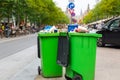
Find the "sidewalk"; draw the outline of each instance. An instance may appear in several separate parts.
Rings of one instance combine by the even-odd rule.
[[[10,80],[35,80],[35,78],[38,74],[37,67],[38,69],[38,65],[40,65],[40,60],[36,58],[35,60],[34,60],[20,71],[11,78]],[[40,80],[41,80],[41,79],[40,78]]]
[[[99,48],[98,46],[97,50],[96,59],[96,64],[95,75],[95,79],[93,80],[120,80],[120,75],[119,77],[120,71],[120,58],[119,60],[120,56],[120,50],[119,49],[109,48]],[[40,74],[39,77],[36,73],[36,78],[33,80],[65,80],[64,75],[63,73],[63,77],[61,78],[43,78]],[[114,52],[109,51],[111,50]],[[26,80],[28,80],[27,78]],[[64,72],[65,74],[65,71]]]
[[[33,46],[17,53],[8,57],[4,58],[5,59],[0,60],[0,80],[65,80],[64,77],[63,79],[64,75],[63,73],[63,77],[57,78],[44,78],[40,75],[38,75],[38,69],[37,71],[38,66],[40,66],[41,62],[40,64],[40,59],[37,58],[37,46],[35,46],[37,45]],[[120,50],[118,49],[103,47],[105,48],[97,48],[96,61],[95,79],[96,80],[119,80],[120,78],[119,73],[120,75]]]
[[[22,72],[20,71],[24,69],[24,67],[25,67],[29,64],[34,60],[37,59],[37,49],[36,51],[37,46],[35,46],[37,45],[33,46],[24,50],[17,53],[13,55],[7,57],[0,60],[0,80],[10,80],[11,76],[12,77],[18,73]],[[25,80],[30,80],[25,78],[24,80],[27,79]],[[11,80],[14,80],[12,78]],[[35,69],[34,71],[36,71]],[[24,75],[23,73],[22,75]],[[15,80],[17,80],[16,78]],[[21,80],[23,80],[22,78]]]
[[[22,56],[26,55],[24,54],[28,55],[27,52],[27,51],[30,52],[29,55],[33,55],[31,57],[32,59],[28,64],[27,62],[25,67],[24,65],[22,69],[22,66],[21,69],[20,69],[8,80],[66,80],[64,79],[64,75],[63,73],[63,77],[55,78],[45,78],[41,76],[43,75],[38,75],[38,65],[39,67],[41,63],[41,59],[40,59],[36,56],[37,54],[36,53],[38,52],[32,52],[34,51],[33,48],[35,49],[38,47],[34,46],[33,47],[26,49],[28,50],[24,50],[21,52],[19,53],[23,55],[19,56],[18,52],[16,55],[16,56],[14,54],[14,58],[15,57],[20,56],[18,57],[22,57],[22,59],[25,58],[22,62],[20,58],[20,61],[18,58],[18,62],[23,63],[24,61],[24,63],[28,61],[31,59],[28,60],[28,58],[30,58],[29,56],[26,56],[26,58]],[[33,56],[33,58],[32,57]]]

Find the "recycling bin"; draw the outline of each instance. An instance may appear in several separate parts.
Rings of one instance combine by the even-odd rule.
[[[68,32],[74,31],[75,28],[78,28],[78,24],[69,24],[68,27]]]
[[[58,39],[59,33],[38,33],[40,44],[40,50],[41,64],[41,73],[43,77],[58,77],[62,76],[62,67],[57,64],[57,53],[58,43]]]
[[[95,68],[96,54],[97,38],[102,36],[100,34],[88,33],[69,33],[69,42],[70,46],[68,47],[70,47],[69,62],[68,67],[66,67],[66,72],[65,76],[67,80],[94,80],[95,72]]]

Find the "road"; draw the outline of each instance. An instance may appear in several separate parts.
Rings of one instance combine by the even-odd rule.
[[[27,37],[24,36],[18,39],[8,41],[1,43],[0,44],[0,59],[1,59],[8,56],[12,55],[22,50],[37,44],[36,40],[37,42],[37,38],[36,35],[31,35],[33,36],[25,36]]]
[[[97,48],[97,52],[96,63],[96,73],[95,80],[120,80],[120,75],[119,77],[120,73],[120,47],[116,47],[114,46],[112,47],[101,47]]]

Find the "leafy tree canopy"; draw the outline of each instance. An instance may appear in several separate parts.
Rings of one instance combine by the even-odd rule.
[[[83,23],[88,23],[98,20],[113,16],[117,16],[120,15],[120,7],[119,9],[120,4],[119,0],[102,0],[97,4],[96,5],[94,9],[93,9],[85,16],[83,21],[85,22]],[[91,13],[92,11],[92,15]]]

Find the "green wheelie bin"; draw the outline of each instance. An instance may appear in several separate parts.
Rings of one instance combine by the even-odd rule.
[[[40,43],[39,46],[40,44],[40,50],[41,64],[41,73],[43,77],[61,77],[62,75],[62,67],[57,64],[57,53],[58,43],[58,39],[59,33],[38,33],[38,35]]]
[[[69,59],[69,63],[67,68],[66,66],[66,72],[65,76],[67,80],[94,80],[95,72],[95,68],[96,56],[97,38],[102,36],[103,35],[92,33],[69,33],[69,44],[70,50],[69,57],[70,55]]]

